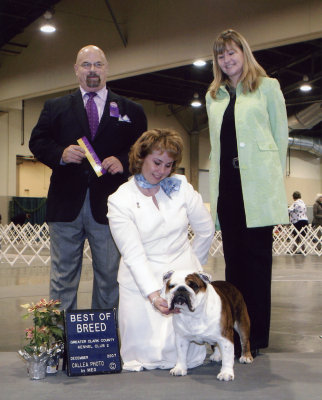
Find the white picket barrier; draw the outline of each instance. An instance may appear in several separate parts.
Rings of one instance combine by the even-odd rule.
[[[50,238],[48,226],[45,222],[43,225],[32,225],[28,223],[22,226],[11,223],[7,225],[0,225],[0,263],[6,263],[12,266],[22,263],[29,265],[50,265]],[[277,255],[293,254],[314,255],[322,256],[322,227],[314,228],[310,225],[304,228],[299,232],[295,229],[293,225],[279,225],[274,227],[273,236],[273,254]],[[217,231],[214,236],[210,251],[210,256],[223,255],[221,232]],[[84,248],[83,260],[91,262],[91,252],[87,239]],[[193,240],[193,232],[189,230],[188,235],[190,240]]]
[[[304,227],[299,231],[292,225],[279,225],[274,228],[273,235],[274,239],[273,244],[273,250],[274,254],[278,255],[285,254],[301,254],[305,256],[310,254],[311,255],[316,255],[321,256],[322,252],[322,227],[313,227],[310,225]]]
[[[8,225],[0,225],[0,263],[7,263],[12,266],[22,263],[29,265],[50,265],[50,241],[49,228],[47,224],[39,225],[33,225],[29,223],[21,226],[11,223]],[[86,239],[84,247],[83,259],[86,260],[91,261],[91,254],[89,245]]]

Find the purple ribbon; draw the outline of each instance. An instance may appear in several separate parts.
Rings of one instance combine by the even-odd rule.
[[[102,166],[102,164],[100,160],[88,140],[87,137],[83,136],[82,139],[89,152],[93,158],[96,164],[101,167],[101,173],[104,174],[107,172]]]

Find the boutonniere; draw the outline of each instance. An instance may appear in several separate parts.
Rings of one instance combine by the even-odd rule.
[[[111,102],[110,105],[110,117],[112,117],[119,118],[120,116],[118,106],[116,102]]]
[[[129,117],[125,114],[124,116],[119,115],[119,121],[130,123],[131,123],[131,121]]]

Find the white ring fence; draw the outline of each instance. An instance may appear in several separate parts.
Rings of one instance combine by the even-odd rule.
[[[50,265],[50,238],[48,226],[45,222],[43,225],[33,225],[29,223],[21,226],[11,223],[7,225],[0,225],[0,263],[6,263],[12,266],[22,263],[29,265]],[[273,255],[292,255],[296,254],[321,256],[322,252],[322,227],[313,227],[309,225],[298,232],[293,225],[279,225],[274,227],[273,234]],[[219,231],[215,233],[210,250],[210,256],[223,255],[221,232]],[[91,253],[89,245],[86,239],[84,247],[83,261],[91,262]],[[188,236],[193,241],[193,232],[189,229]]]

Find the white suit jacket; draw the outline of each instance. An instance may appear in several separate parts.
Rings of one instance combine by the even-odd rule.
[[[200,194],[196,192],[183,175],[175,175],[182,183],[179,191],[171,193],[171,199],[160,189],[156,195],[159,210],[153,202],[152,197],[146,196],[140,191],[133,178],[125,184],[121,185],[117,191],[108,198],[108,216],[111,232],[121,254],[118,276],[119,284],[134,290],[140,290],[143,295],[147,296],[162,287],[162,278],[164,273],[170,270],[181,270],[195,271],[202,270],[201,265],[206,263],[214,232],[214,226],[210,214],[204,205]],[[188,227],[189,223],[195,235],[192,244],[188,238]]]

